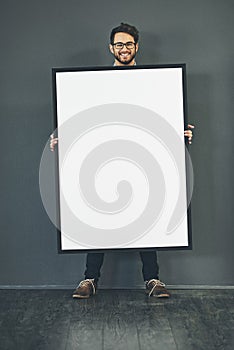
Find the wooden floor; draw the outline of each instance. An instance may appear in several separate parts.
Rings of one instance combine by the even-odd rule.
[[[119,349],[149,350],[154,349],[164,350],[184,349],[188,350],[192,349],[197,350],[234,349],[234,290],[178,290],[172,291],[172,299],[165,299],[149,298],[144,294],[144,290],[99,290],[97,295],[87,300],[72,300],[70,290],[0,290],[0,350],[7,350],[65,350],[76,349],[80,350]]]

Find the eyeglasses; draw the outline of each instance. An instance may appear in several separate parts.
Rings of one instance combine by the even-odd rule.
[[[118,43],[113,43],[112,46],[116,46],[114,47],[118,50],[124,49],[123,48],[125,45],[127,49],[133,49],[135,47],[136,43],[132,42],[123,43],[121,42],[116,42]]]

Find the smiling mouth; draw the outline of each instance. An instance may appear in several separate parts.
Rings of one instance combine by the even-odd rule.
[[[120,57],[126,58],[130,56],[130,54],[128,53],[123,53],[119,55],[122,56]]]

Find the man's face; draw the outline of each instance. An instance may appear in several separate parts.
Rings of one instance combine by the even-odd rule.
[[[138,50],[138,44],[134,44],[132,48],[126,47],[126,45],[122,46],[124,47],[120,49],[117,49],[118,45],[109,45],[110,50],[114,56],[115,58],[115,64],[118,65],[134,65],[135,63],[135,59],[134,59]],[[135,43],[134,39],[130,34],[122,32],[120,32],[115,34],[114,39],[114,44],[119,43],[124,43],[122,44],[131,43]]]

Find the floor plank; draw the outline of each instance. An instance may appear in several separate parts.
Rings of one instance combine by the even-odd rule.
[[[139,345],[138,334],[134,316],[134,309],[133,305],[129,305],[133,298],[131,291],[121,291],[121,294],[117,291],[113,291],[109,296],[108,302],[106,305],[107,317],[105,321],[104,327],[103,338],[103,350],[110,350],[114,349],[119,350],[124,349],[129,350],[134,349],[139,350]]]

